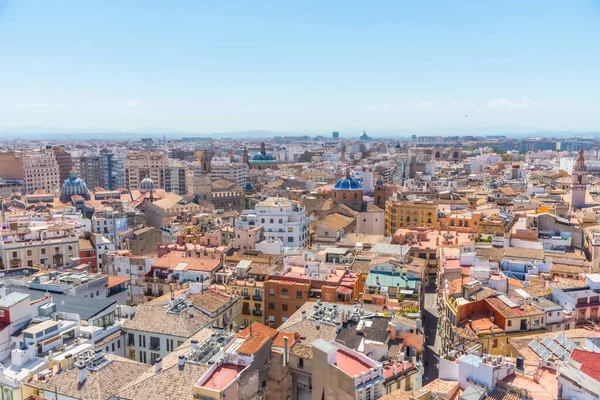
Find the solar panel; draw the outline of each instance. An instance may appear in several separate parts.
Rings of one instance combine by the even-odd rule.
[[[548,337],[546,337],[542,342],[542,343],[547,349],[558,357],[560,358],[564,357],[565,353],[565,351],[559,344]]]
[[[561,333],[555,337],[554,340],[556,342],[566,349],[566,351],[569,355],[574,349],[576,349],[580,347],[569,338],[567,337],[562,333]]]
[[[532,342],[530,342],[528,346],[542,359],[546,361],[550,359],[552,355],[547,349],[538,342],[536,340],[532,340]]]

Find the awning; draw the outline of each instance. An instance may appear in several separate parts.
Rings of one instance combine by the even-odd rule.
[[[348,288],[340,286],[337,288],[336,289],[336,293],[345,294],[351,294],[352,292],[352,290]]]

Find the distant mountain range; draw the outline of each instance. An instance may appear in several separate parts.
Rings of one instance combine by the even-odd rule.
[[[170,139],[180,139],[186,137],[226,138],[239,139],[268,139],[278,136],[308,136],[312,137],[320,135],[327,137],[331,137],[331,132],[279,132],[267,130],[258,130],[200,133],[188,131],[147,127],[132,131],[116,131],[85,129],[60,129],[41,127],[17,127],[0,129],[0,139],[53,140],[134,140],[143,138]],[[503,127],[486,129],[469,127],[470,128],[453,128],[425,131],[400,129],[396,131],[388,130],[367,130],[367,134],[373,138],[382,138],[399,139],[408,138],[414,134],[418,136],[462,136],[469,135],[476,136],[499,135],[516,138],[532,137],[549,138],[570,138],[574,137],[595,138],[600,137],[600,130],[595,132],[587,131],[537,131],[533,129],[525,129],[517,127]],[[363,132],[358,130],[340,130],[340,138],[358,138]]]

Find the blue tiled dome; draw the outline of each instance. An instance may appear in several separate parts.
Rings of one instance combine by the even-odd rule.
[[[71,196],[78,195],[88,200],[90,198],[88,189],[87,185],[84,180],[78,177],[74,173],[70,177],[65,180],[62,186],[60,195],[60,199],[63,203],[71,201]]]
[[[252,157],[252,161],[271,161],[275,160],[274,157],[269,154],[265,153],[259,152]]]
[[[346,177],[339,179],[336,183],[333,188],[333,190],[363,190],[363,188],[361,184],[355,179],[351,177],[346,176]]]
[[[243,186],[243,190],[247,191],[251,191],[255,189],[253,185],[251,183],[247,183]]]
[[[376,181],[376,185],[382,185],[384,184],[383,180],[379,179]]]

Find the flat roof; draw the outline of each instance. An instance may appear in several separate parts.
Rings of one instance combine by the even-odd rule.
[[[219,391],[224,389],[228,385],[235,380],[237,374],[241,372],[245,368],[243,365],[227,364],[222,364],[213,371],[207,379],[201,386],[202,387],[210,389]]]
[[[371,366],[359,358],[342,350],[338,350],[336,356],[336,360],[335,365],[338,367],[348,375],[352,377],[356,376],[360,376],[362,372],[369,373]]]
[[[25,333],[30,333],[35,335],[35,334],[45,330],[45,329],[58,325],[58,321],[50,320],[49,320],[34,325],[28,328],[23,331]]]
[[[7,295],[0,299],[0,307],[3,307],[8,308],[28,298],[28,294],[19,292],[14,292]],[[39,296],[42,297],[44,296]]]

